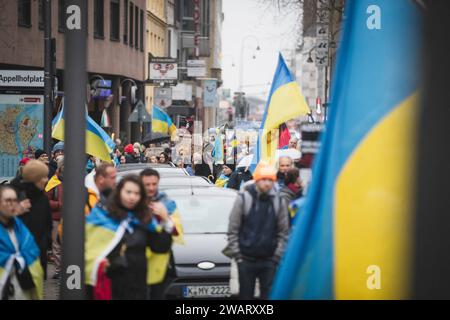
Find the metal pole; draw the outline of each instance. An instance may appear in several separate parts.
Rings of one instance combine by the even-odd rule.
[[[52,80],[53,76],[52,67],[52,54],[51,31],[52,26],[51,21],[51,0],[44,0],[44,47],[44,117],[43,140],[43,149],[49,156],[51,152],[51,144],[52,140],[51,135],[51,127],[53,103],[53,95]]]
[[[85,155],[85,138],[86,116],[85,111],[87,74],[86,70],[87,58],[87,0],[68,0],[65,11],[66,15],[65,50],[65,79],[64,83],[66,96],[66,100],[64,112],[65,124],[65,166],[63,199],[64,203],[63,212],[63,247],[61,289],[61,299],[79,300],[85,298],[84,271],[84,244],[85,236],[84,221],[85,189],[84,185]]]
[[[138,119],[139,133],[139,137],[141,144],[143,140],[142,133],[142,109],[140,105],[136,106],[138,107]]]

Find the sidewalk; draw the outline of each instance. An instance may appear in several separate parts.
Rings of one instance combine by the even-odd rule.
[[[55,272],[55,265],[50,263],[49,263],[47,267],[47,280],[44,281],[44,300],[58,300],[59,298],[59,281],[61,280],[56,280],[52,279],[53,276]]]

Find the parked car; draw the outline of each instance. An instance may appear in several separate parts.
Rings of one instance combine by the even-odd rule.
[[[141,171],[147,168],[151,168],[156,170],[160,173],[161,178],[166,177],[178,176],[183,177],[189,176],[186,170],[182,168],[177,168],[170,164],[155,164],[145,163],[143,164],[124,164],[117,167],[118,177],[122,177],[129,174],[134,174],[139,175]]]
[[[196,187],[187,189],[170,189],[165,191],[171,199],[175,200],[180,214],[184,232],[184,244],[173,244],[171,263],[164,283],[165,297],[171,299],[218,298],[230,297],[229,281],[230,275],[230,259],[221,252],[227,246],[227,234],[229,218],[237,193],[235,190],[216,188],[200,188]]]
[[[187,173],[185,169],[173,167],[170,167],[166,165],[144,164],[131,164],[123,167],[118,167],[118,172],[117,177],[118,181],[128,174],[134,174],[138,175],[146,168],[152,168],[158,171],[160,175],[161,181],[160,179],[159,189],[161,190],[179,188],[209,187],[213,187],[214,185],[211,181],[204,177],[191,176]]]

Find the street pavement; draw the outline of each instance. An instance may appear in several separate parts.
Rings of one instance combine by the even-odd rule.
[[[51,263],[49,263],[47,267],[47,280],[44,281],[44,299],[47,300],[58,300],[59,298],[59,279],[57,280],[52,279],[53,276],[55,272],[55,265]]]

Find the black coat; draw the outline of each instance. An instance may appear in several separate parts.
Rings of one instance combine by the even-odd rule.
[[[11,182],[11,186],[15,188],[18,193],[20,200],[29,199],[31,203],[31,207],[30,211],[24,214],[19,217],[31,232],[35,239],[36,243],[39,248],[41,257],[41,262],[44,269],[46,271],[47,257],[47,249],[49,245],[51,237],[52,219],[49,201],[44,191],[40,190],[32,183],[27,183],[16,180]]]
[[[57,170],[57,162],[55,160],[51,160],[48,165],[49,169],[48,179],[49,177],[49,179],[54,176]]]
[[[137,157],[133,155],[127,154],[126,153],[125,158],[127,164],[132,163],[140,163],[140,157]]]
[[[195,176],[200,176],[207,177],[211,175],[212,174],[211,171],[210,167],[207,163],[203,162],[204,163],[196,164],[195,164],[194,168]]]
[[[227,184],[227,188],[238,190],[240,189],[241,184],[253,179],[252,175],[250,171],[250,170],[245,171],[245,167],[241,167],[237,169],[236,170],[236,171],[232,173],[229,180]]]
[[[112,285],[112,300],[145,300],[148,298],[147,289],[147,267],[146,248],[149,247],[154,253],[168,253],[172,244],[172,236],[165,232],[149,232],[145,226],[136,226],[133,233],[126,232],[120,243],[116,247],[108,256],[110,263],[107,273]],[[121,254],[122,248],[127,248],[122,256]]]

